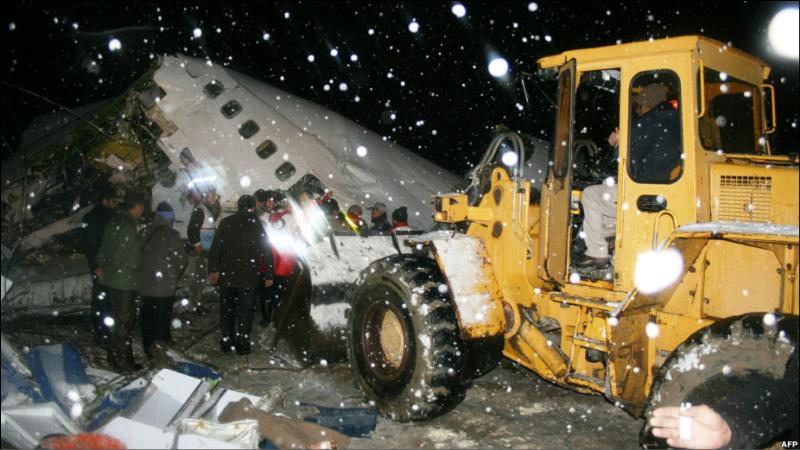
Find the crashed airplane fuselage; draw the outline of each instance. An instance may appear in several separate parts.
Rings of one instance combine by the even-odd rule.
[[[410,224],[424,230],[432,225],[430,205],[432,195],[451,190],[461,179],[417,155],[331,111],[242,74],[195,58],[164,56],[152,79],[166,95],[153,97],[147,113],[163,130],[157,144],[171,160],[171,169],[176,172],[182,168],[181,151],[187,148],[208,170],[200,180],[215,183],[224,208],[233,209],[237,198],[258,188],[289,189],[302,182],[330,189],[340,205],[385,203],[389,210],[402,206],[408,206]],[[168,187],[161,183],[154,187],[153,196],[172,200],[187,220],[191,208],[186,206],[186,186],[178,182]]]
[[[28,252],[79,230],[82,215],[91,209],[85,185],[109,181],[121,188],[151,189],[153,209],[162,200],[170,203],[176,214],[175,228],[185,237],[192,207],[188,200],[189,191],[204,185],[213,186],[225,213],[235,211],[237,197],[262,189],[281,189],[296,194],[303,190],[334,196],[344,211],[350,204],[365,207],[381,201],[389,210],[406,205],[411,226],[422,231],[432,226],[431,196],[450,191],[464,180],[330,110],[210,61],[182,56],[162,56],[156,65],[122,96],[82,114],[82,124],[63,114],[56,125],[39,126],[38,136],[27,136],[19,153],[28,152],[25,168],[18,163],[3,173],[4,231],[24,229],[13,244],[4,236],[4,247],[16,246]],[[300,267],[303,304],[294,306],[285,326],[300,337],[318,332],[323,338],[333,336],[332,345],[340,347],[345,320],[347,287],[356,281],[359,272],[373,260],[398,252],[397,240],[384,236],[331,235],[306,243]],[[90,286],[88,273],[63,270],[75,279],[69,295],[76,297]],[[17,286],[29,293],[47,291],[18,281]],[[16,296],[17,300],[45,305],[48,300]],[[60,201],[64,207],[52,207]]]

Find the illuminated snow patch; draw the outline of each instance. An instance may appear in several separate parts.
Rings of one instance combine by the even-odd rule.
[[[344,302],[340,303],[315,305],[311,305],[311,316],[313,321],[320,330],[325,331],[338,328],[340,329],[346,327],[347,323],[347,319],[346,314],[350,307],[349,303]]]
[[[671,285],[680,277],[683,267],[683,261],[682,257],[678,251],[674,249],[667,249],[660,251],[651,251],[640,253],[637,258],[634,277],[634,283],[639,292],[646,294],[650,294],[655,293]]]

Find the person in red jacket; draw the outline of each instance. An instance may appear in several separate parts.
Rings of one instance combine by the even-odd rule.
[[[294,272],[297,257],[294,247],[295,240],[294,223],[291,211],[280,206],[284,197],[280,191],[260,190],[256,192],[257,205],[262,213],[260,217],[266,227],[272,246],[274,266],[273,285],[260,289],[260,304],[262,308],[262,318],[261,325],[266,326],[270,325],[274,313],[288,291],[288,283],[291,276]]]

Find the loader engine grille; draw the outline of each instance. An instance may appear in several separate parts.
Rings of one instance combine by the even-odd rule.
[[[729,176],[722,175],[720,179],[719,192],[719,220],[762,222],[769,222],[771,215],[771,199],[772,177],[744,176]]]

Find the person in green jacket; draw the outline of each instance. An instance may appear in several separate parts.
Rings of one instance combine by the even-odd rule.
[[[123,208],[111,218],[104,228],[102,245],[97,256],[98,267],[95,273],[109,307],[109,315],[102,320],[112,331],[107,347],[108,360],[113,370],[123,373],[135,371],[142,367],[134,362],[132,342],[137,310],[137,293],[140,281],[141,258],[139,238],[137,232],[137,224],[144,211],[146,199],[139,193],[131,193],[126,196]]]

